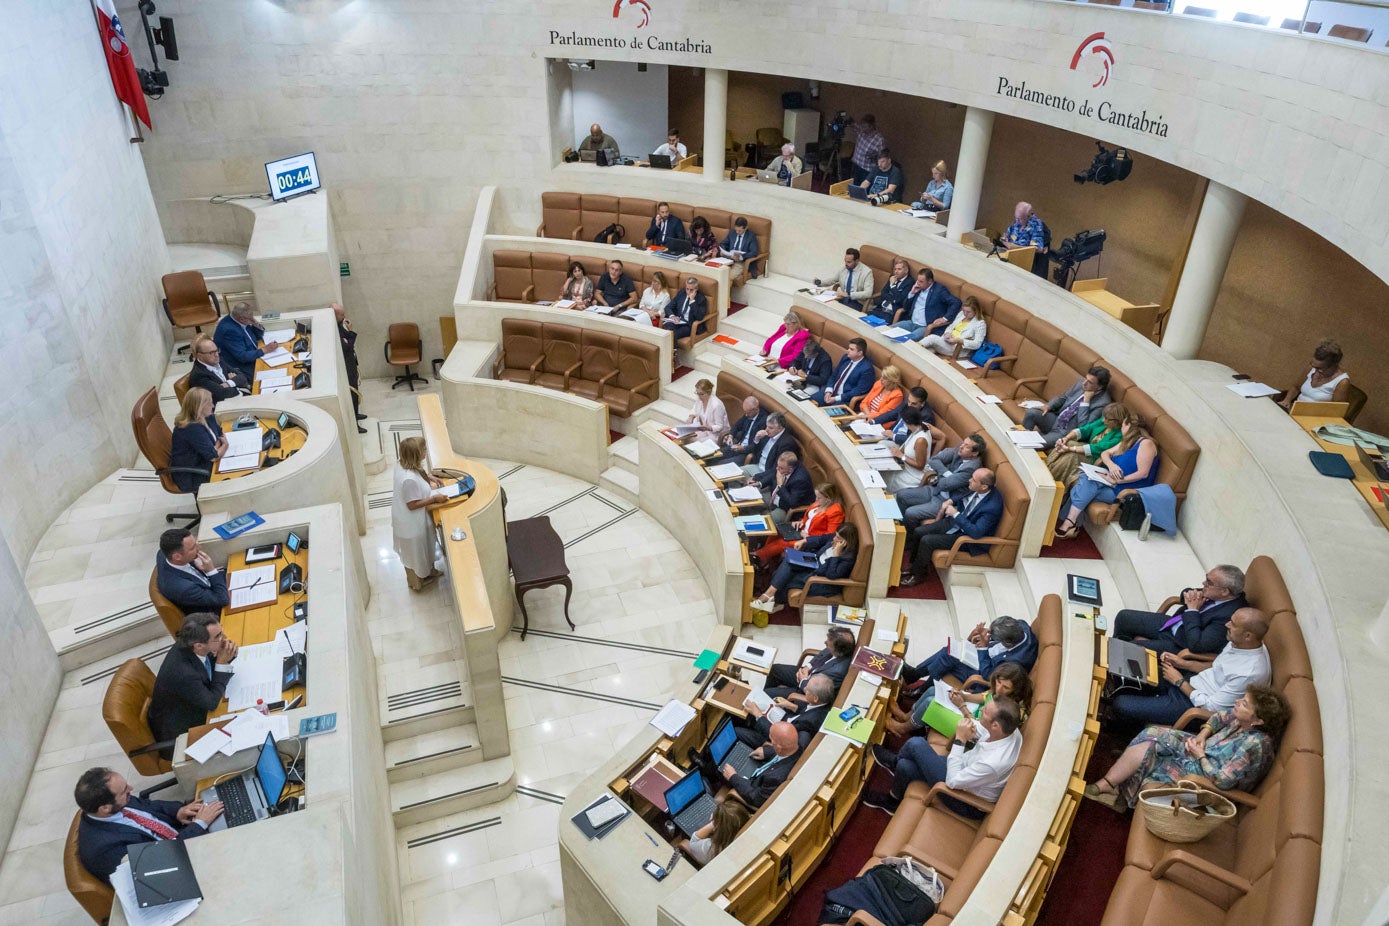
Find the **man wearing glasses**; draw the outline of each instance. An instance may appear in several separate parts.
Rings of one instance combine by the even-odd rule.
[[[241,372],[232,369],[221,360],[219,348],[210,336],[201,333],[194,338],[191,348],[193,364],[189,377],[189,388],[202,388],[210,391],[215,408],[217,402],[249,392],[251,387]]]
[[[1121,610],[1116,616],[1114,634],[1117,639],[1133,641],[1155,651],[1176,653],[1185,648],[1195,654],[1213,654],[1221,652],[1226,642],[1226,623],[1236,611],[1249,606],[1244,596],[1245,578],[1243,571],[1232,565],[1218,565],[1209,570],[1199,588],[1184,589],[1180,594],[1181,604],[1167,613]]]

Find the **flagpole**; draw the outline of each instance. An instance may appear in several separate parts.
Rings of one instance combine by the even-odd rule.
[[[123,104],[122,107],[129,115],[135,131],[135,136],[130,138],[129,143],[136,144],[142,143],[146,140],[139,127],[140,123],[138,119],[131,108]]]

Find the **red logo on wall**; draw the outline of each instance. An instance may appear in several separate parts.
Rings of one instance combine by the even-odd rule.
[[[636,8],[640,13],[640,20],[635,27],[639,29],[648,25],[650,21],[650,13],[651,7],[648,0],[615,0],[612,16],[615,20],[620,18],[624,8]]]
[[[1104,32],[1097,32],[1084,39],[1075,52],[1070,63],[1070,70],[1076,71],[1083,59],[1094,58],[1098,59],[1100,69],[1096,80],[1092,87],[1101,87],[1108,83],[1115,61],[1114,53],[1106,39]]]

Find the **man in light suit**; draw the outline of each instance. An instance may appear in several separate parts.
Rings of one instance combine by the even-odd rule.
[[[202,835],[223,812],[223,803],[195,801],[182,805],[173,801],[154,801],[139,797],[123,777],[111,769],[98,767],[83,772],[74,790],[74,799],[83,814],[79,822],[77,848],[80,861],[89,873],[109,884],[111,875],[125,857],[131,845],[170,839],[187,839]]]
[[[1084,377],[1062,394],[1051,400],[1045,409],[1028,408],[1023,419],[1023,428],[1042,433],[1046,448],[1050,450],[1059,439],[1071,431],[1099,418],[1111,400],[1107,390],[1110,380],[1110,372],[1102,366],[1094,366],[1089,369]]]
[[[951,549],[961,535],[973,538],[990,537],[997,528],[1004,511],[1003,496],[994,488],[995,478],[992,470],[980,467],[972,475],[965,492],[961,496],[948,498],[942,503],[937,519],[925,523],[914,531],[913,538],[917,543],[910,570],[904,573],[899,583],[903,587],[911,587],[924,581],[929,572],[933,551]],[[960,551],[969,555],[980,555],[989,548],[982,544],[965,544]]]
[[[688,240],[688,234],[680,218],[671,214],[670,207],[667,202],[661,202],[646,233],[643,247],[655,246],[668,247],[671,240],[677,239]]]
[[[147,721],[157,741],[173,740],[192,727],[206,722],[207,714],[220,704],[235,668],[233,664],[239,647],[224,634],[217,615],[209,613],[196,613],[187,616],[177,635],[175,644],[165,657],[158,673],[147,713]]]
[[[191,346],[193,363],[189,375],[189,388],[203,388],[211,394],[214,405],[225,399],[234,398],[250,391],[250,382],[238,371],[221,361],[219,348],[210,336],[198,333],[193,339]]]
[[[783,413],[775,412],[768,415],[764,428],[754,436],[754,442],[742,468],[747,476],[755,478],[767,471],[773,469],[781,455],[786,452],[795,452],[799,449],[793,435],[786,429]]]
[[[958,446],[945,448],[930,458],[920,486],[903,490],[894,496],[903,516],[903,524],[909,534],[928,520],[937,517],[944,499],[965,489],[973,473],[982,465],[982,457],[986,444],[980,434],[970,434]]]
[[[760,807],[790,775],[801,752],[799,733],[791,723],[783,721],[770,726],[769,739],[772,756],[757,766],[749,776],[740,775],[727,763],[719,770],[720,776],[743,801],[753,808]]]
[[[951,293],[944,285],[935,283],[933,273],[929,268],[920,268],[916,275],[916,282],[893,317],[892,324],[911,332],[910,339],[918,342],[929,334],[937,333],[953,322],[961,306],[961,301]]]
[[[856,311],[862,311],[875,290],[873,270],[869,267],[860,263],[860,251],[855,248],[847,248],[845,254],[843,268],[824,280],[817,278],[813,281],[816,286],[824,286],[840,294],[838,301],[843,305]]]
[[[788,713],[785,719],[796,729],[800,740],[800,748],[804,750],[827,716],[835,689],[834,682],[826,675],[815,675],[808,678],[804,692],[806,700],[795,713]],[[770,758],[773,751],[770,747],[770,732],[772,723],[753,702],[749,701],[743,705],[749,716],[743,721],[735,721],[738,725],[735,734],[738,740],[754,748],[753,757],[759,760]],[[791,703],[782,698],[776,705],[786,711]]]
[[[866,395],[877,378],[871,362],[866,356],[867,343],[864,338],[851,338],[845,353],[825,386],[810,397],[812,401],[820,407],[851,403],[853,399]]]
[[[760,254],[759,244],[756,234],[749,230],[746,218],[739,215],[734,221],[733,227],[719,244],[721,256],[734,260],[735,271],[749,266]],[[753,279],[757,276],[755,264],[748,275]]]
[[[847,675],[857,643],[855,635],[847,626],[832,625],[828,628],[824,648],[805,665],[774,664],[768,672],[764,689],[769,696],[775,698],[787,698],[799,704],[805,703],[804,690],[810,678],[823,675],[832,682],[836,691]]]
[[[661,327],[671,331],[677,341],[690,336],[694,324],[704,319],[708,310],[707,298],[698,290],[699,280],[694,277],[687,277],[683,290],[666,305]]]
[[[264,342],[265,329],[256,322],[254,314],[248,303],[240,302],[233,306],[229,314],[221,319],[214,330],[213,339],[219,348],[222,361],[241,374],[247,383],[254,381],[255,360],[274,350],[280,345],[275,341]]]
[[[157,586],[160,593],[187,614],[195,612],[218,612],[230,603],[225,573],[215,566],[210,556],[203,551],[191,531],[181,528],[172,528],[161,533],[160,550],[156,555]]]

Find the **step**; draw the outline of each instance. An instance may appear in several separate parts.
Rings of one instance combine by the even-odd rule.
[[[600,477],[599,487],[635,505],[639,503],[639,478],[637,474],[617,466],[613,466],[603,472]]]
[[[197,270],[202,273],[209,288],[217,292],[234,292],[251,290],[247,259],[247,249],[240,246],[209,243],[192,243],[188,244],[172,244],[168,246],[169,257],[173,271]],[[230,286],[226,284],[243,278],[245,286]]]
[[[154,642],[172,642],[168,631],[149,601],[105,615],[97,615],[50,631],[50,639],[59,659],[60,667],[65,671],[71,671],[131,649]]]
[[[638,462],[639,442],[635,436],[626,436],[609,445],[610,459],[613,467],[628,471],[634,475],[638,474]]]
[[[515,791],[515,764],[509,755],[462,767],[450,769],[421,777],[391,783],[389,788],[393,819],[397,827],[417,824],[502,800]]]
[[[386,456],[384,449],[387,443],[381,432],[381,422],[376,418],[370,416],[358,424],[367,430],[366,434],[358,434],[362,447],[364,468],[367,475],[375,475],[385,471],[393,461]]]
[[[989,624],[992,616],[989,611],[988,602],[983,587],[952,582],[947,594],[947,599],[957,632],[963,637],[979,623]]]
[[[378,689],[381,693],[379,704],[383,739],[388,743],[427,733],[475,722],[470,686],[466,680],[466,670],[460,661],[454,660],[425,667],[405,678],[381,680]]]
[[[735,322],[747,311],[754,307],[783,316],[794,304],[794,295],[798,290],[807,286],[809,282],[777,274],[771,274],[746,283],[741,290],[742,300],[750,307],[736,313],[731,320]]]
[[[991,617],[1011,616],[1030,623],[1036,615],[1036,609],[1019,573],[1015,570],[997,569],[982,569],[981,573],[984,580],[983,588],[987,599]]]
[[[386,768],[389,782],[398,782],[421,778],[458,768],[476,764],[483,760],[476,724],[462,724],[385,743]]]
[[[735,315],[721,320],[719,332],[743,341],[748,341],[760,346],[772,335],[783,322],[786,310],[776,311],[754,306],[749,306]]]
[[[668,398],[661,398],[656,401],[640,409],[633,418],[637,419],[637,425],[649,420],[657,422],[663,428],[686,422],[689,413],[690,403],[684,403]]]

